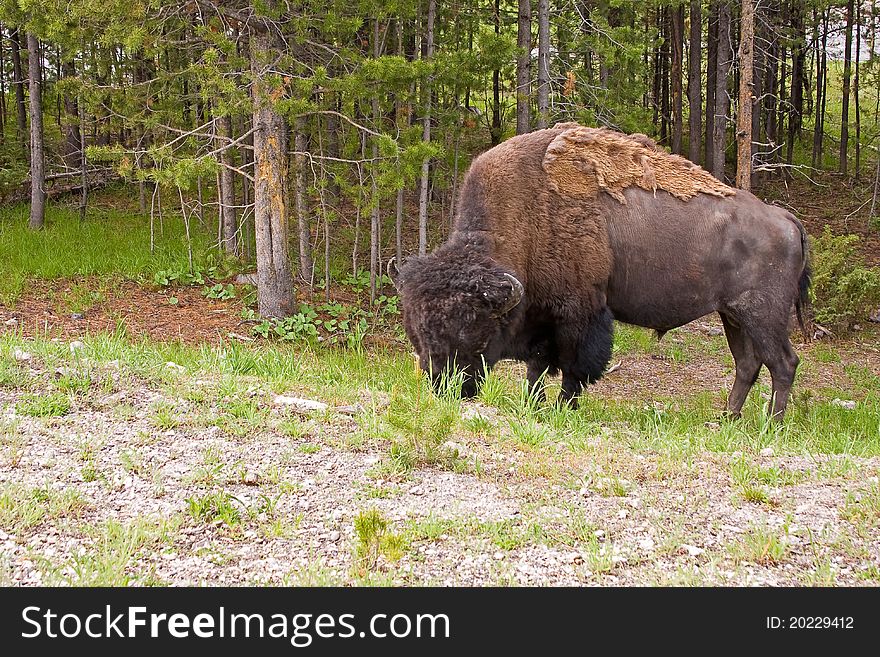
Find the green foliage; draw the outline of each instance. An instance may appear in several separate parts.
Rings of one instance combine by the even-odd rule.
[[[376,569],[379,564],[380,556],[391,562],[397,561],[402,557],[406,548],[406,540],[389,529],[390,522],[375,508],[358,513],[353,522],[357,540],[355,548],[355,565],[362,571],[371,571]]]
[[[66,394],[58,393],[44,394],[24,394],[16,405],[17,412],[23,415],[35,417],[53,417],[66,415],[70,409],[70,399]]]
[[[232,299],[236,297],[235,289],[232,284],[228,284],[224,285],[219,283],[209,287],[205,287],[203,294],[206,298],[212,299],[227,300]]]
[[[815,321],[826,326],[848,329],[852,324],[863,320],[880,305],[880,269],[866,267],[855,247],[860,238],[855,235],[834,235],[827,225],[821,235],[812,239],[812,258],[813,280],[811,298]]]

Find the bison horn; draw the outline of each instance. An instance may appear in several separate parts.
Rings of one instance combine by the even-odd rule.
[[[498,313],[499,317],[506,314],[519,304],[524,294],[524,288],[521,282],[515,277],[507,273],[503,273],[504,277],[509,283],[511,287],[511,293],[503,306]]]
[[[388,276],[391,280],[395,287],[399,292],[400,286],[399,287],[400,280],[400,272],[396,262],[396,256],[392,256],[389,260],[386,266],[386,271]]]

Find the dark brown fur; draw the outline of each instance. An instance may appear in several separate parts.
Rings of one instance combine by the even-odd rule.
[[[585,185],[599,190],[592,196],[559,192],[544,164],[548,145],[564,141],[566,132],[589,130],[570,123],[510,139],[475,159],[463,183],[458,213],[450,238],[431,255],[407,262],[399,279],[406,328],[424,367],[438,373],[454,362],[478,381],[484,359],[488,366],[503,357],[526,360],[533,384],[544,369],[563,371],[563,398],[574,399],[584,384],[597,379],[610,356],[611,310],[618,319],[664,332],[713,311],[720,312],[737,367],[737,377],[727,407],[737,415],[762,363],[770,369],[774,385],[774,414],[782,416],[797,363],[786,333],[792,306],[800,306],[808,279],[805,235],[798,221],[784,210],[764,204],[750,193],[729,189],[689,163],[661,152],[646,137],[638,136],[626,157],[651,147],[647,175],[626,187],[605,189],[603,180]],[[514,274],[526,292],[515,309],[500,317],[493,312],[512,294],[503,274]],[[590,131],[590,140],[614,135],[605,151],[616,153],[628,137],[606,131]],[[613,171],[605,161],[583,167],[585,178],[594,170]],[[664,190],[664,179],[677,194],[694,193],[687,201]],[[693,192],[693,185],[704,185],[706,192]]]

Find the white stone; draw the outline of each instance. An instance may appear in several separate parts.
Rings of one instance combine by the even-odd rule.
[[[857,403],[852,400],[844,400],[837,398],[832,400],[831,404],[837,406],[841,407],[848,410],[853,410],[857,407]]]
[[[18,362],[26,362],[31,360],[32,356],[30,353],[19,348],[15,348],[12,353],[13,359]]]
[[[318,401],[283,395],[277,395],[273,400],[273,405],[278,406],[285,406],[290,407],[296,410],[305,411],[325,411],[330,407],[325,403]]]

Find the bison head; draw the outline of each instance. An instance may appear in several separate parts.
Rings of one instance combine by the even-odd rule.
[[[503,346],[502,336],[524,294],[524,287],[517,278],[486,256],[464,249],[456,251],[442,248],[433,254],[409,259],[396,275],[392,275],[401,297],[405,330],[417,353],[421,369],[429,375],[436,391],[440,387],[444,374],[453,369],[463,375],[462,396],[475,396],[487,369],[500,359]]]

